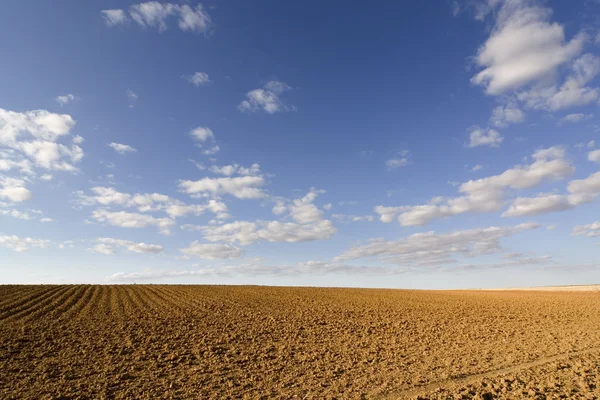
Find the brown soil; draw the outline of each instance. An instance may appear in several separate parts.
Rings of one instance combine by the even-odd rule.
[[[600,292],[514,292],[466,291],[444,292],[386,290],[208,286],[0,286],[0,399],[140,398],[207,399],[315,399],[332,398],[509,399],[600,398]]]

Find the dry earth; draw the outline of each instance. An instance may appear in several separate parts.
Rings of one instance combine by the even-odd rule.
[[[324,399],[386,399],[405,398],[438,399],[600,398],[600,292],[468,291],[442,292],[385,290],[208,286],[0,286],[0,399],[140,398],[193,399]]]

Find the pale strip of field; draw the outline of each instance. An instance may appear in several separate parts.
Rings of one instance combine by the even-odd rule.
[[[536,287],[514,288],[506,288],[484,289],[478,289],[476,290],[495,291],[559,291],[563,292],[600,291],[600,285],[596,284],[597,285],[583,285],[561,286],[544,286]]]

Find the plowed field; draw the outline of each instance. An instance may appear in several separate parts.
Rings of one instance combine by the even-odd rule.
[[[137,285],[127,286],[0,286],[0,399],[140,398],[193,399],[313,399],[476,398],[541,398],[600,398],[600,292],[515,292],[466,291],[444,292],[350,289],[210,286]]]

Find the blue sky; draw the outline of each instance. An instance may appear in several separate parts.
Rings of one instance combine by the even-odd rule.
[[[493,287],[599,283],[598,255],[600,176],[599,100],[600,38],[599,3],[588,1],[571,4],[555,1],[497,0],[397,3],[238,1],[173,2],[71,1],[30,6],[14,1],[3,5],[0,15],[0,45],[5,56],[0,64],[0,262],[3,283],[141,282],[254,284],[438,288]]]

